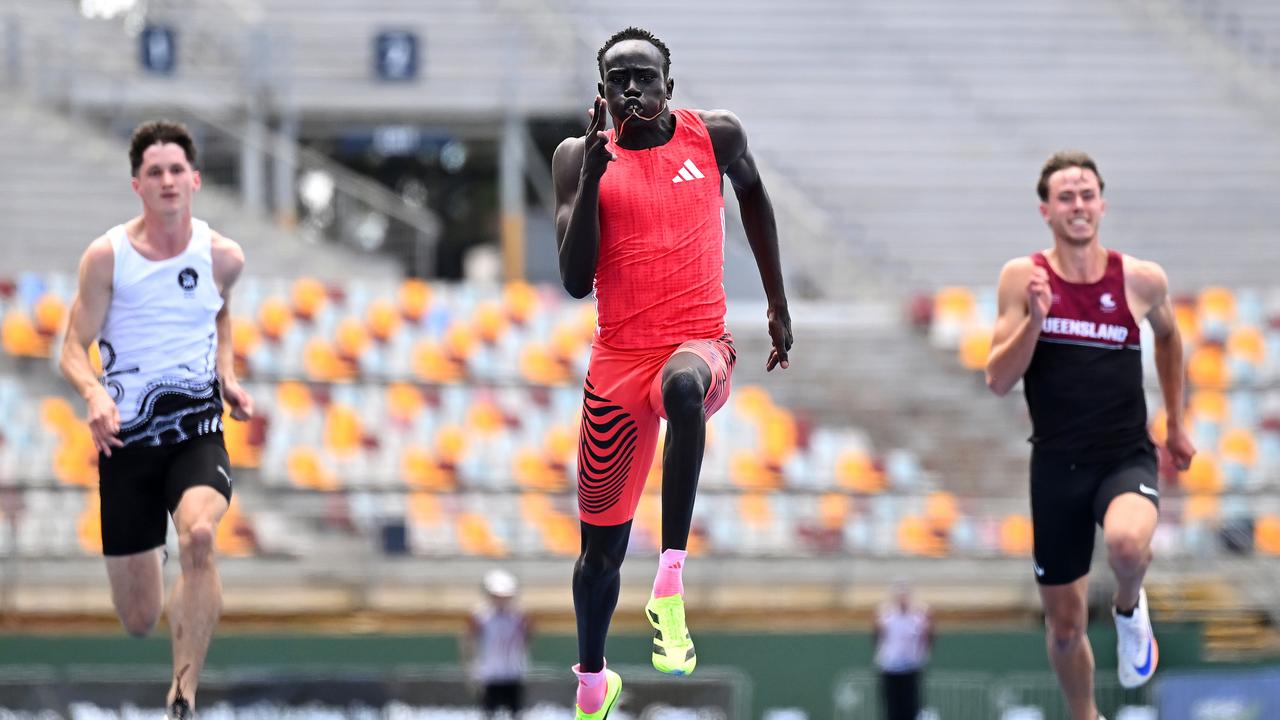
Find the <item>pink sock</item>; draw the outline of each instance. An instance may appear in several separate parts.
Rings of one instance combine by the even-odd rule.
[[[578,685],[576,697],[576,704],[584,712],[589,714],[599,711],[605,701],[607,689],[607,684],[603,665],[600,672],[580,672],[580,665],[573,665],[572,670],[578,679]]]
[[[682,571],[687,554],[685,550],[667,549],[662,552],[658,569],[653,588],[653,597],[659,598],[683,594]]]

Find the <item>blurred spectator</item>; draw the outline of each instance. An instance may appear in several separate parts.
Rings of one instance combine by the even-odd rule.
[[[485,574],[483,581],[485,603],[470,617],[468,631],[461,640],[461,658],[479,692],[481,705],[488,717],[496,717],[499,711],[505,709],[513,718],[522,710],[532,628],[531,624],[519,606],[516,598],[518,586],[515,577],[507,570],[495,569]]]
[[[881,675],[881,688],[886,720],[916,720],[921,710],[922,678],[933,641],[933,622],[927,606],[913,602],[909,586],[905,581],[897,580],[891,587],[892,598],[881,605],[877,612],[874,628],[875,661]]]

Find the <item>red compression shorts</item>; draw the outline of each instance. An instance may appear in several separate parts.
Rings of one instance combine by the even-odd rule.
[[[625,523],[634,517],[655,454],[660,418],[666,418],[661,389],[662,371],[668,361],[677,353],[689,352],[703,360],[711,370],[711,382],[704,398],[705,417],[709,418],[725,404],[729,395],[731,374],[736,358],[731,335],[727,333],[718,339],[691,340],[674,347],[637,350],[608,347],[597,338],[593,343],[585,385],[578,459],[578,499],[581,520],[594,525],[609,526]]]

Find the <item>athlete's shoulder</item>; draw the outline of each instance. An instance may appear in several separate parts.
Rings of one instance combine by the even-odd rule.
[[[1156,261],[1144,260],[1122,253],[1123,270],[1126,286],[1139,296],[1154,302],[1161,300],[1168,293],[1168,278],[1163,268]]]
[[[570,136],[561,141],[555,150],[552,157],[552,171],[553,177],[558,183],[573,182],[576,188],[577,177],[580,173],[585,152],[585,137],[579,136]]]
[[[107,233],[100,236],[92,241],[83,252],[80,263],[82,273],[87,272],[97,275],[105,273],[109,279],[114,266],[114,252],[111,235]]]
[[[701,119],[709,135],[717,146],[723,145],[745,144],[745,129],[739,117],[730,110],[722,109],[715,109],[711,110],[693,110],[692,112]]]
[[[1000,273],[1000,278],[1011,277],[1018,277],[1029,273],[1036,265],[1031,255],[1022,255],[1010,259],[1003,264]]]
[[[580,157],[584,151],[585,147],[585,138],[581,136],[569,136],[560,142],[553,154],[553,168],[557,163],[557,161],[566,161],[576,156]]]
[[[722,172],[747,153],[747,142],[745,130],[740,119],[732,111],[719,109],[717,110],[693,110],[703,122]]]
[[[211,258],[215,276],[220,287],[225,288],[234,282],[239,276],[245,265],[245,257],[242,247],[235,241],[211,230],[210,240],[211,244]]]
[[[713,128],[718,129],[730,128],[742,132],[743,130],[743,125],[739,117],[732,111],[725,109],[714,109],[708,110],[694,109],[690,110],[699,117],[708,128],[709,130]]]
[[[212,255],[215,263],[222,263],[242,267],[245,261],[243,249],[237,242],[215,231],[211,231],[210,239]]]

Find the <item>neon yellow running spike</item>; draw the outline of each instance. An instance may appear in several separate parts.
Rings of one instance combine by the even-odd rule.
[[[587,713],[575,705],[576,713],[576,720],[605,720],[619,698],[622,685],[621,677],[615,672],[606,668],[604,671],[606,680],[606,694],[604,702],[595,713]]]
[[[693,643],[686,624],[683,600],[680,594],[661,598],[651,597],[645,608],[646,616],[655,631],[652,656],[653,667],[661,672],[674,675],[687,675],[692,673],[696,666],[696,656]]]

